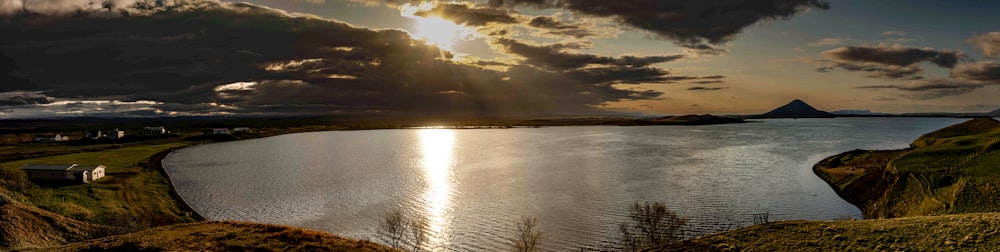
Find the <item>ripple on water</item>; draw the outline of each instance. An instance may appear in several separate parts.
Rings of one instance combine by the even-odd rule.
[[[869,118],[770,120],[762,123],[684,127],[558,127],[531,129],[457,130],[425,129],[303,133],[243,141],[204,145],[178,150],[163,161],[180,195],[197,211],[207,218],[275,223],[328,231],[349,237],[376,240],[375,228],[384,211],[396,208],[435,219],[439,248],[460,251],[491,251],[508,246],[514,224],[521,216],[535,216],[544,235],[543,249],[555,251],[602,248],[618,239],[618,224],[627,220],[627,206],[635,202],[660,201],[689,220],[684,235],[691,237],[754,224],[750,214],[768,212],[772,220],[795,219],[832,219],[846,216],[861,217],[857,209],[839,198],[810,171],[812,164],[825,156],[857,148],[902,147],[921,134],[960,121],[946,118],[901,119]]]

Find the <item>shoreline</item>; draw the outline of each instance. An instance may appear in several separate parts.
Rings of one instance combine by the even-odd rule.
[[[179,195],[173,182],[162,163],[163,160],[171,153],[178,149],[196,146],[197,144],[193,145],[179,148],[174,148],[164,151],[155,154],[148,159],[151,163],[154,169],[160,173],[166,180],[169,186],[170,195],[174,198],[175,203],[181,210],[189,213],[190,217],[196,220],[193,222],[198,222],[208,220],[196,211]]]

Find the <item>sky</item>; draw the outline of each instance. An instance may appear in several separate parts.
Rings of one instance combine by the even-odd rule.
[[[5,0],[0,7],[0,118],[87,116],[130,117],[227,115],[264,116],[315,115],[344,116],[445,116],[481,117],[582,115],[760,114],[799,98],[825,111],[860,110],[888,113],[927,112],[986,112],[1000,108],[1000,21],[998,1],[727,0],[619,1],[587,0],[481,0],[477,1],[385,0],[253,0],[242,2],[203,0]]]

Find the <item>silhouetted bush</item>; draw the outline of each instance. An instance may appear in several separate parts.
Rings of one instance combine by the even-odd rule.
[[[669,244],[681,241],[683,234],[681,229],[688,221],[667,208],[663,203],[657,202],[640,204],[636,201],[629,209],[629,216],[630,222],[620,224],[619,229],[621,236],[621,248],[626,251],[636,251],[641,248],[657,245]]]
[[[517,252],[532,252],[539,251],[538,245],[540,244],[542,233],[536,229],[537,221],[534,217],[524,216],[515,225],[515,236],[512,240],[512,251]]]
[[[405,213],[401,210],[397,209],[393,209],[385,213],[378,227],[377,232],[378,238],[393,248],[408,251],[421,251],[423,244],[427,239],[427,234],[428,222],[425,218]]]

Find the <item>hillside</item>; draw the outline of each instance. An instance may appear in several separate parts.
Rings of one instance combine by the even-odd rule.
[[[818,110],[801,100],[796,99],[787,104],[761,115],[762,118],[831,118],[835,116],[827,112]]]
[[[788,221],[752,226],[728,232],[705,236],[673,245],[650,248],[642,251],[894,251],[932,251],[966,249],[988,251],[1000,248],[1000,213],[976,213],[940,216],[927,216],[887,219],[848,221]]]
[[[914,141],[909,149],[886,151],[875,151],[855,150],[824,159],[813,168],[816,174],[830,184],[840,196],[859,207],[866,218],[876,218],[1000,211],[1000,122],[990,118],[981,117],[925,134]]]
[[[0,225],[0,248],[44,247],[80,241],[124,232],[123,229],[87,223],[67,218],[57,214],[13,201],[5,194],[0,194],[0,216],[4,217]]]
[[[155,228],[129,234],[109,237],[55,247],[46,248],[41,250],[84,251],[246,251],[395,251],[385,247],[368,241],[343,238],[320,232],[276,225],[239,222],[203,221],[203,222],[180,224]]]

